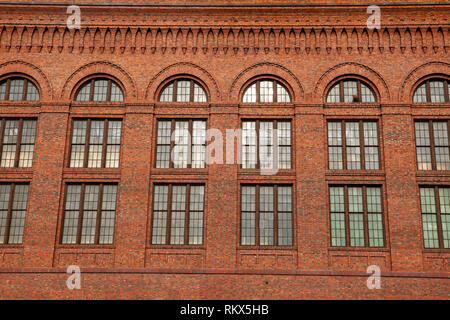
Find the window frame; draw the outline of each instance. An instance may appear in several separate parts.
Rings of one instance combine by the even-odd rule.
[[[272,122],[273,126],[272,130],[278,130],[278,122],[290,122],[290,138],[291,142],[290,147],[290,168],[283,169],[277,168],[279,170],[293,170],[293,157],[294,157],[292,148],[294,143],[293,130],[293,122],[291,118],[279,118],[275,119],[271,118],[255,118],[257,119],[249,118],[241,118],[240,121],[241,136],[240,139],[241,147],[240,145],[241,163],[239,167],[240,170],[261,170],[260,147],[260,122]],[[242,133],[243,134],[243,122],[255,122],[256,140],[256,161],[255,168],[244,168],[243,166],[244,164],[242,160],[243,156],[243,147],[244,149]],[[279,145],[277,140],[276,144],[273,138],[273,142],[272,148],[277,150],[277,154]],[[273,165],[275,165],[274,158],[275,158],[273,153]],[[262,169],[265,170],[273,170],[271,169]],[[279,161],[279,153],[277,159]],[[277,163],[278,168],[279,167],[279,163]]]
[[[416,158],[416,167],[418,171],[423,172],[435,171],[440,172],[445,172],[450,170],[438,170],[437,168],[435,144],[434,133],[433,123],[440,122],[447,123],[447,131],[448,145],[450,149],[450,119],[414,119],[413,123],[414,127],[414,139]],[[415,125],[420,122],[428,123],[428,131],[430,142],[429,148],[430,148],[431,166],[432,168],[430,170],[420,169],[419,168],[417,139],[417,135]]]
[[[16,120],[19,121],[18,132],[16,144],[16,148],[14,161],[14,165],[11,167],[0,167],[0,168],[5,169],[32,169],[33,165],[35,153],[35,149],[34,148],[36,144],[37,130],[37,118],[32,117],[28,118],[29,117],[17,118],[8,118],[2,117],[4,118],[0,118],[1,125],[0,126],[0,162],[3,156],[4,136],[6,124],[6,121],[12,121]],[[35,121],[36,125],[35,129],[34,138],[35,140],[33,144],[33,156],[31,162],[31,166],[27,167],[19,167],[21,147],[22,146],[23,124],[24,121]]]
[[[329,118],[331,119],[326,119],[326,124],[327,134],[326,138],[327,152],[327,170],[331,170],[333,171],[337,170],[342,171],[366,171],[375,172],[383,169],[382,160],[380,126],[379,119],[333,119]],[[366,146],[364,142],[364,123],[374,122],[376,123],[377,135],[378,161],[378,169],[366,169],[365,160],[365,148]],[[349,122],[358,123],[359,133],[360,162],[360,169],[347,169],[347,147],[346,124]],[[341,123],[341,137],[342,145],[329,145],[329,131],[328,124],[329,122]],[[329,147],[342,147],[342,169],[330,169],[330,158]]]
[[[449,104],[450,102],[450,93],[449,88],[450,84],[450,80],[446,78],[434,77],[430,77],[424,80],[423,80],[414,88],[412,96],[412,104]],[[430,81],[440,81],[444,83],[443,87],[444,91],[444,102],[432,102],[431,100],[431,96]],[[425,84],[426,102],[416,102],[414,101],[414,97],[418,89]]]
[[[424,250],[431,251],[437,250],[441,250],[450,251],[450,247],[445,249],[444,245],[443,230],[442,226],[441,211],[439,192],[439,189],[450,189],[450,186],[444,185],[419,185],[419,207],[421,218],[421,226],[422,230],[421,234],[423,246]],[[435,205],[437,230],[439,247],[435,248],[429,248],[425,247],[425,240],[422,215],[424,214],[422,211],[422,201],[420,193],[420,189],[432,189],[435,201]]]
[[[58,246],[93,247],[97,246],[106,247],[115,246],[116,228],[119,192],[119,182],[67,182],[64,186],[64,200],[62,204],[62,213]],[[94,240],[94,243],[81,243],[84,213],[85,191],[87,185],[99,185],[99,190],[97,204],[96,224]],[[76,243],[63,243],[66,212],[66,207],[68,188],[70,185],[81,186],[80,194],[78,223],[76,237]],[[112,241],[111,243],[99,243],[101,226],[103,199],[103,190],[105,185],[112,185],[116,186],[115,213]]]
[[[148,242],[150,247],[167,248],[187,248],[185,247],[194,248],[205,248],[206,232],[206,205],[207,187],[206,183],[198,182],[155,182],[152,186],[152,206],[150,223],[149,238]],[[171,234],[172,204],[173,186],[186,186],[185,210],[184,225],[184,244],[170,244]],[[204,190],[203,201],[202,238],[201,236],[202,244],[189,244],[190,214],[190,204],[191,196],[190,191],[192,186],[203,186]],[[167,210],[165,242],[164,244],[153,244],[155,202],[155,186],[168,186],[167,199]]]
[[[238,247],[242,249],[285,249],[287,250],[295,248],[296,244],[295,223],[295,192],[294,183],[240,183],[239,190],[239,214],[238,243]],[[291,227],[292,241],[290,245],[278,245],[278,187],[291,187]],[[273,212],[274,216],[273,221],[273,245],[261,245],[260,242],[260,206],[260,187],[273,187]],[[243,187],[255,187],[255,245],[248,245],[242,244],[242,202],[243,204],[242,191]]]
[[[80,85],[76,88],[73,100],[76,103],[125,103],[125,92],[123,88],[120,83],[116,80],[112,78],[108,77],[104,75],[96,76],[91,77],[80,83]],[[95,80],[104,80],[108,81],[106,96],[106,101],[93,101],[95,86]],[[113,82],[121,90],[123,101],[111,101],[112,84]],[[77,100],[79,94],[82,89],[89,84],[90,86],[89,97],[89,101],[83,101]]]
[[[379,184],[334,184],[330,183],[327,188],[328,204],[327,203],[328,211],[329,235],[329,247],[332,249],[366,250],[382,250],[388,248],[386,226],[386,212],[383,193],[384,191],[383,185]],[[348,189],[350,187],[362,188],[363,212],[364,240],[364,246],[351,246],[350,229],[350,219],[349,208]],[[368,217],[367,192],[367,188],[380,188],[380,200],[382,220],[383,246],[370,246],[369,238]],[[330,189],[334,187],[340,187],[344,188],[344,210],[345,232],[345,246],[332,246],[332,233],[331,206]]]
[[[14,103],[27,102],[34,103],[38,103],[40,102],[41,94],[39,87],[35,82],[28,77],[20,74],[18,75],[10,75],[1,80],[0,81],[0,85],[6,82],[5,94],[5,98],[4,100],[0,100],[1,102]],[[9,100],[10,95],[11,81],[12,80],[24,80],[22,99],[18,100]],[[30,81],[34,86],[35,86],[38,93],[39,99],[35,100],[28,100],[26,99],[28,92],[28,85]]]
[[[196,104],[209,104],[209,97],[208,92],[205,85],[197,79],[187,76],[180,77],[171,79],[162,84],[161,88],[157,95],[157,103],[166,104],[174,103],[178,103],[183,104],[183,103]],[[189,101],[177,101],[178,81],[189,81],[190,83]],[[206,100],[205,102],[194,101],[194,84],[198,85],[204,92]],[[161,97],[164,91],[169,85],[173,84],[172,95],[172,101],[161,101]]]
[[[205,156],[204,167],[200,168],[192,168],[192,155],[193,145],[192,141],[193,137],[193,121],[205,121],[205,134],[208,129],[208,119],[204,117],[194,118],[177,118],[173,117],[169,118],[156,118],[154,141],[154,154],[153,159],[154,163],[152,167],[153,169],[160,170],[174,169],[179,170],[187,169],[202,170],[207,168],[206,150],[207,142],[206,135],[205,138]],[[163,145],[158,143],[158,125],[159,121],[171,121],[171,129],[170,136],[171,138],[175,131],[175,125],[176,121],[188,121],[188,129],[190,137],[188,147],[188,163],[186,168],[174,168],[174,162],[172,158],[172,152],[175,146],[175,142],[170,138],[169,167],[167,168],[157,168],[158,146]]]
[[[29,195],[30,187],[30,182],[9,182],[1,181],[0,185],[9,185],[10,187],[8,203],[7,215],[7,219],[5,229],[5,233],[3,237],[3,243],[0,243],[0,247],[9,246],[23,246],[23,238],[25,234],[26,221],[28,210]],[[24,224],[22,232],[22,242],[18,243],[11,243],[9,242],[11,227],[11,223],[12,217],[13,207],[15,192],[15,187],[18,185],[24,185],[28,186],[27,195],[27,200],[26,207],[25,211]]]
[[[292,94],[287,85],[278,79],[269,77],[259,77],[261,78],[253,79],[245,84],[240,99],[240,104],[261,104],[265,105],[270,104],[293,104]],[[260,96],[260,83],[263,81],[268,81],[272,82],[273,90],[272,102],[261,102]],[[246,93],[249,88],[255,84],[256,84],[256,102],[244,102],[243,100]],[[278,95],[277,84],[278,84],[285,89],[289,97],[290,102],[278,102]]]
[[[123,118],[97,118],[93,117],[87,118],[77,118],[73,117],[75,118],[71,118],[69,140],[69,144],[66,168],[73,169],[110,169],[115,170],[120,169],[121,165],[122,151],[123,129]],[[105,123],[104,126],[102,148],[102,152],[101,167],[88,167],[90,142],[91,126],[91,121],[102,121]],[[109,121],[119,121],[122,123],[121,128],[120,143],[119,160],[118,167],[114,167],[106,168],[106,162],[107,148],[108,144],[107,141],[108,139]],[[74,122],[76,121],[87,121],[86,128],[86,132],[84,148],[84,152],[83,167],[71,167],[72,153],[73,144]]]
[[[362,79],[354,77],[345,77],[347,78],[342,78],[335,81],[329,86],[326,92],[325,99],[325,104],[335,105],[336,104],[366,104],[375,105],[379,104],[378,100],[379,100],[375,90],[373,86],[366,81]],[[344,91],[344,81],[355,81],[357,84],[357,97],[358,101],[354,102],[345,102]],[[362,93],[361,84],[363,84],[370,90],[374,97],[375,102],[362,102]],[[331,91],[336,85],[339,85],[339,100],[341,101],[335,102],[328,102],[328,97]]]

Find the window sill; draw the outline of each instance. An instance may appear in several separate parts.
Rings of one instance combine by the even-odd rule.
[[[76,249],[81,250],[88,249],[86,250],[95,249],[114,249],[116,248],[115,245],[111,245],[107,244],[103,245],[80,244],[57,244],[55,247],[55,249]]]
[[[391,250],[385,247],[328,247],[328,251],[338,251],[347,252],[351,251],[358,252],[386,252],[387,254]]]
[[[380,108],[381,106],[380,104],[376,103],[358,103],[360,102],[352,103],[345,102],[343,103],[326,103],[325,102],[324,107],[329,108],[362,108],[360,107],[369,108]]]
[[[423,251],[423,253],[430,254],[450,254],[450,248],[424,248]]]
[[[450,176],[450,170],[418,170],[416,174],[416,177],[446,177]]]
[[[385,176],[385,174],[384,170],[327,170],[325,174],[328,176]]]
[[[0,244],[0,250],[5,249],[23,249],[24,247],[24,245],[22,244]]]
[[[242,251],[249,250],[247,251],[254,250],[270,250],[293,251],[297,251],[297,247],[293,246],[248,246],[238,245],[237,250]]]
[[[157,245],[149,244],[151,245],[147,245],[146,249],[156,249],[154,250],[163,249],[169,249],[174,250],[181,249],[185,249],[190,250],[188,249],[206,250],[206,246],[202,245]]]

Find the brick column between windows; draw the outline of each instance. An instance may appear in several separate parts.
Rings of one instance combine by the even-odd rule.
[[[312,114],[300,114],[296,113],[295,120],[295,147],[293,150],[296,154],[296,207],[295,213],[297,218],[295,230],[297,236],[298,256],[298,269],[327,269],[327,249],[329,233],[327,220],[328,214],[326,209],[327,197],[327,190],[325,180],[325,169],[326,157],[324,145],[326,131],[324,125],[323,114],[318,114],[319,110],[311,110]]]
[[[25,223],[23,243],[24,248],[23,267],[51,267],[53,263],[53,257],[56,238],[58,217],[60,213],[60,207],[65,148],[68,124],[68,110],[64,107],[49,107],[44,105],[40,107],[42,111],[38,117],[33,162],[33,178],[30,186]]]
[[[148,203],[150,180],[151,150],[153,115],[142,113],[127,113],[124,118],[122,136],[122,147],[120,167],[121,167],[121,178],[118,191],[118,202],[114,242],[116,246],[115,259],[115,267],[144,267],[145,259],[145,250],[147,238],[147,220],[150,215],[148,209]]]
[[[238,168],[238,164],[225,164],[226,154],[225,146],[226,142],[226,129],[235,129],[240,128],[239,120],[237,114],[211,114],[208,127],[221,130],[223,137],[224,151],[223,149],[224,164],[219,164],[209,165],[209,177],[207,191],[207,199],[208,207],[205,215],[206,237],[206,244],[207,248],[206,257],[206,267],[211,268],[234,268],[236,263],[236,258],[237,234],[239,226],[239,208],[238,204],[239,194],[237,172]]]
[[[382,117],[386,176],[387,206],[391,251],[392,271],[398,271],[403,270],[407,271],[418,270],[422,270],[422,261],[421,220],[420,210],[418,206],[419,201],[419,197],[415,174],[416,170],[415,165],[415,161],[414,128],[411,116],[407,115],[393,115],[389,114]]]

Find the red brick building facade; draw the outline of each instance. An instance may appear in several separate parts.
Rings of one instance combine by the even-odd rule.
[[[380,1],[381,28],[368,28],[367,3],[354,0],[335,5],[330,1],[263,1],[253,4],[219,1],[162,1],[158,4],[95,4],[80,0],[80,29],[66,27],[68,1],[0,4],[0,97],[1,139],[0,198],[0,295],[2,299],[35,298],[75,299],[106,298],[193,299],[448,298],[450,290],[450,166],[448,157],[450,124],[450,6],[448,2]],[[243,138],[243,164],[236,163],[239,144],[233,144],[234,155],[228,160],[229,150],[215,151],[216,163],[205,164],[205,129],[215,129],[223,135],[223,142],[216,136],[214,141],[227,144],[226,130],[247,128],[259,129],[258,136]],[[182,126],[194,135],[185,146],[192,162],[172,162],[170,134]],[[256,159],[272,150],[277,154],[268,162],[281,164],[274,174],[262,174],[263,162],[246,163],[253,155]],[[69,290],[66,285],[68,265],[81,267],[81,289]],[[369,289],[367,268],[373,264],[381,269],[381,289]],[[279,133],[265,146],[263,128]],[[187,135],[176,137],[182,144]]]

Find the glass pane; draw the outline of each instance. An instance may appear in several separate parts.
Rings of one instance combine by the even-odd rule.
[[[77,233],[79,214],[79,210],[81,191],[81,185],[67,185],[67,191],[65,209],[65,217],[64,222],[62,244],[75,244],[77,239]]]
[[[345,81],[343,82],[344,90],[344,102],[355,102],[355,100],[357,97],[357,82],[355,81]]]
[[[330,187],[329,191],[330,193],[330,207],[331,229],[331,238],[332,246],[346,246],[345,225],[345,212],[344,191],[344,187]]]
[[[154,191],[154,204],[153,219],[152,240],[152,244],[165,244],[166,242],[167,213],[168,205],[168,185],[156,185]]]
[[[86,84],[80,89],[76,98],[76,101],[85,102],[90,100],[90,95],[91,83],[90,81]]]
[[[94,90],[93,101],[96,101],[103,102],[107,101],[107,96],[108,80],[95,80],[94,83]]]
[[[203,234],[203,222],[204,190],[204,186],[190,186],[190,200],[189,211],[190,209],[189,218],[189,244],[198,245],[202,244]]]
[[[361,169],[361,156],[360,152],[361,152],[360,148],[359,123],[355,122],[346,122],[346,142],[347,146],[346,150],[347,156],[347,169],[352,170],[357,170]]]
[[[24,79],[12,79],[10,82],[10,87],[9,100],[12,101],[18,101],[23,100],[23,99]]]
[[[174,85],[172,82],[170,85],[166,86],[162,93],[161,92],[160,98],[160,102],[172,102],[173,100],[173,91]]]
[[[328,153],[329,163],[329,169],[336,170],[343,169],[342,148],[342,131],[340,122],[328,122],[328,146],[329,155]]]
[[[449,142],[448,133],[447,122],[433,122],[434,138],[435,145],[436,167],[437,170],[450,170]]]
[[[373,93],[367,86],[362,83],[361,84],[361,96],[362,102],[368,103],[372,103],[376,102],[375,97]]]
[[[171,225],[170,244],[184,244],[185,223],[186,197],[186,185],[174,185],[172,188]]]
[[[293,245],[292,226],[292,188],[289,186],[278,186],[278,245]]]
[[[339,83],[332,87],[332,88],[329,92],[327,96],[327,103],[335,103],[340,102],[340,87]]]
[[[123,93],[119,86],[113,82],[111,84],[111,97],[110,101],[115,102],[122,102],[123,100]]]
[[[277,102],[284,103],[290,103],[291,101],[289,94],[285,87],[277,83]]]
[[[243,96],[243,102],[246,103],[256,103],[256,82],[246,89],[246,90]]]
[[[195,83],[194,84],[194,102],[207,102],[207,98],[204,89]]]
[[[273,81],[260,81],[260,102],[263,103],[268,103],[273,102],[274,91],[273,86]]]
[[[94,244],[95,242],[96,229],[97,217],[99,189],[100,185],[86,185],[85,188],[84,206],[82,226],[81,235],[81,244]]]
[[[429,82],[430,90],[430,94],[431,102],[433,103],[438,102],[442,103],[445,102],[444,87],[444,82],[442,81],[431,81]]]
[[[257,158],[256,160],[257,155],[256,144],[256,121],[243,121],[242,124],[242,167],[245,169],[251,169],[256,168]]]
[[[178,80],[177,83],[177,97],[176,101],[179,102],[189,102],[190,100],[190,89],[191,81],[182,80]]]
[[[28,185],[16,185],[15,187],[13,205],[12,209],[10,226],[9,241],[10,244],[21,244],[23,236],[25,220],[27,204],[28,192]]]
[[[416,103],[420,103],[427,102],[426,91],[426,84],[424,83],[416,89],[413,99],[413,102]]]
[[[115,215],[116,205],[117,185],[103,185],[102,209],[100,225],[99,244],[113,244],[114,232]]]

